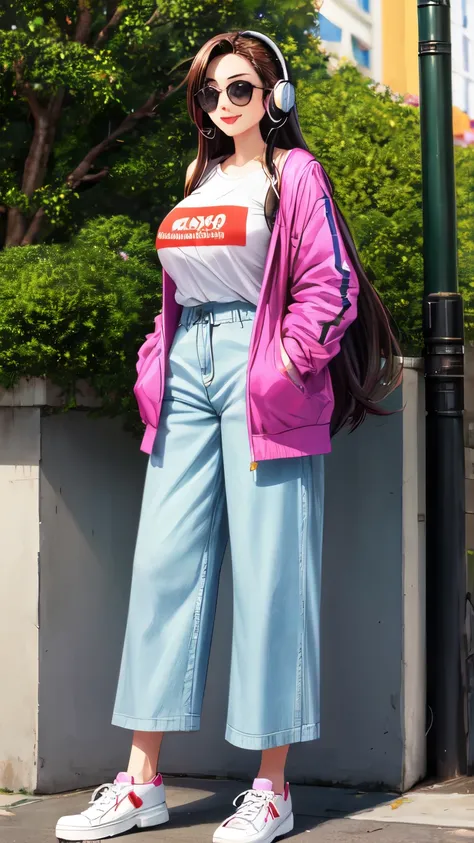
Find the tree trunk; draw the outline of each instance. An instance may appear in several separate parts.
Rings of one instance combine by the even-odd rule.
[[[39,110],[34,114],[35,124],[34,133],[23,171],[22,191],[29,199],[37,189],[43,185],[49,159],[52,149],[57,126],[61,112],[64,95],[64,91],[60,89],[50,101],[46,108]],[[36,212],[30,224],[23,213],[17,208],[10,208],[8,214],[7,229],[5,245],[10,246],[24,245],[33,243],[39,232],[44,216],[44,212]]]
[[[42,224],[42,222],[45,216],[45,212],[43,208],[39,208],[35,214],[29,225],[27,230],[22,239],[20,245],[31,245],[34,243],[39,232]]]
[[[42,186],[53,144],[58,121],[60,116],[65,91],[59,90],[51,100],[46,109],[42,110],[41,114],[35,116],[35,127],[34,134],[28,155],[25,164],[22,185],[22,190],[30,199],[36,189]]]
[[[5,242],[5,246],[16,246],[20,245],[23,238],[26,226],[24,215],[18,208],[9,208],[7,219],[7,228]]]

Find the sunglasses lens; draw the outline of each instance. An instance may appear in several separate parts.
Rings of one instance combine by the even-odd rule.
[[[205,113],[209,113],[213,111],[217,108],[219,94],[215,89],[210,86],[206,86],[198,92],[197,98],[199,105]]]
[[[238,80],[230,84],[227,89],[229,98],[232,103],[236,105],[246,105],[251,101],[253,90],[253,85],[247,81],[243,80]]]

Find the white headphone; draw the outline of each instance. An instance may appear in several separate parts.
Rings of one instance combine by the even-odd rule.
[[[283,126],[288,118],[288,114],[295,105],[296,98],[294,85],[289,81],[289,75],[285,60],[278,46],[269,37],[262,33],[251,30],[238,32],[239,36],[252,37],[260,40],[269,46],[274,53],[281,67],[283,78],[278,80],[266,101],[265,108],[269,118],[273,124],[267,136],[266,143],[271,132]],[[215,135],[216,130],[214,126],[212,137],[209,133],[212,129],[205,130],[198,125],[198,129],[204,136],[212,139]],[[276,179],[272,178],[271,185],[278,199],[280,199],[278,192],[275,186]]]
[[[267,36],[255,31],[247,30],[239,33],[240,36],[250,36],[261,40],[272,48],[281,66],[283,77],[275,85],[268,99],[267,112],[272,122],[282,125],[281,121],[283,117],[286,122],[286,116],[291,110],[295,104],[295,90],[293,85],[289,80],[288,71],[285,60],[278,46]]]

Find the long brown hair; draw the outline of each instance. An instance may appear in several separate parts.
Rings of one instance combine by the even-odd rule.
[[[338,225],[348,254],[357,274],[359,285],[357,317],[343,334],[340,351],[329,364],[334,393],[335,405],[331,423],[332,436],[347,424],[352,431],[370,414],[384,415],[388,412],[377,404],[389,395],[401,381],[401,352],[392,328],[389,314],[363,268],[347,223],[333,197]],[[195,168],[185,187],[185,197],[194,190],[212,160],[232,155],[235,151],[234,140],[222,132],[198,106],[195,95],[203,86],[208,66],[213,58],[228,53],[240,55],[249,61],[257,72],[265,88],[272,89],[283,74],[276,56],[264,41],[234,32],[228,32],[209,39],[198,52],[184,81],[187,85],[187,106],[192,121],[202,129],[215,128],[215,137],[211,139],[198,132],[198,154]],[[266,143],[264,166],[270,178],[275,179],[280,194],[280,175],[273,158],[275,146],[284,149],[300,148],[311,152],[304,139],[299,122],[296,106],[288,114],[286,122],[275,130],[273,123],[266,113],[260,123],[261,136]],[[269,186],[265,207],[265,213],[270,229],[274,224],[277,208],[274,190]],[[328,188],[332,197],[333,187],[328,176]],[[290,80],[292,71],[287,67]]]

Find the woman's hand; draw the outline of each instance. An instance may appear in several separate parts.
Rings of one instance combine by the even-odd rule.
[[[302,380],[295,366],[289,357],[286,351],[281,338],[280,339],[280,346],[282,361],[288,374],[290,378],[296,386],[300,387],[302,384]]]

